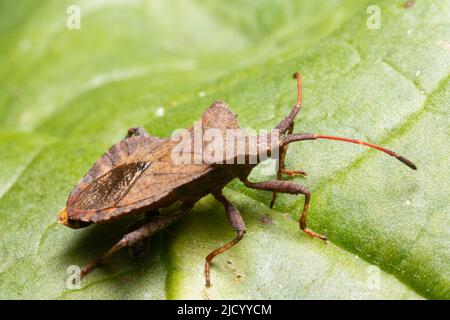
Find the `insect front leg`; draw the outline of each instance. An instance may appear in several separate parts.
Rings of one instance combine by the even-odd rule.
[[[285,168],[285,160],[288,148],[288,145],[284,145],[280,147],[280,156],[278,160],[276,179],[278,180],[282,180],[282,174],[291,176],[300,175],[306,175],[306,172],[302,170],[289,170]],[[273,192],[271,201],[270,206],[272,208],[274,204],[277,197],[277,192]],[[292,122],[288,129],[287,134],[292,134],[294,127],[294,122]]]
[[[310,201],[310,193],[309,189],[305,186],[291,182],[287,181],[280,181],[276,180],[272,181],[266,181],[254,183],[249,181],[248,179],[242,180],[246,186],[253,189],[264,190],[297,195],[302,193],[305,197],[305,201],[302,213],[301,214],[299,222],[300,229],[309,235],[326,241],[327,237],[319,234],[307,228],[307,224],[306,222]]]
[[[243,218],[238,210],[229,200],[224,197],[222,193],[216,193],[212,195],[225,207],[228,218],[237,234],[235,238],[228,243],[221,247],[213,251],[206,257],[205,262],[205,269],[204,269],[206,285],[208,288],[210,285],[210,265],[213,258],[227,250],[233,246],[241,240],[246,232],[245,225]]]
[[[118,242],[109,250],[98,258],[93,261],[86,266],[82,269],[80,275],[82,279],[85,276],[97,267],[113,254],[125,247],[135,245],[141,241],[149,237],[155,233],[165,228],[176,221],[180,219],[190,208],[182,210],[179,214],[173,214],[169,216],[164,216],[156,217],[150,222],[129,233],[125,234],[122,239]]]
[[[288,145],[283,145],[280,149],[280,161],[278,169],[279,173],[278,175],[277,173],[277,180],[281,180],[281,176],[282,174],[290,176],[301,175],[307,175],[306,171],[300,170],[289,170],[285,168],[285,161],[288,148],[287,149]],[[288,134],[292,134],[294,127],[294,123],[292,123],[292,124],[288,131]]]

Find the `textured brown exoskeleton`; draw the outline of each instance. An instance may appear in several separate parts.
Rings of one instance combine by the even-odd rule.
[[[293,134],[294,120],[302,106],[302,91],[300,74],[296,72],[298,94],[297,101],[289,115],[282,120],[271,133],[277,131],[277,141],[273,141],[272,135],[255,136],[258,146],[257,162],[253,163],[236,164],[235,160],[241,155],[247,160],[251,157],[250,147],[246,144],[243,152],[233,151],[223,155],[222,161],[194,163],[177,163],[173,158],[173,151],[178,142],[173,139],[152,137],[142,128],[129,129],[125,139],[115,145],[99,159],[84,177],[74,188],[69,197],[65,208],[59,213],[59,222],[71,228],[82,228],[94,223],[103,223],[132,214],[145,213],[149,219],[146,224],[127,234],[106,253],[82,269],[81,276],[86,275],[112,254],[124,247],[134,245],[176,221],[186,213],[202,197],[211,194],[222,204],[237,235],[232,241],[213,251],[206,257],[205,268],[206,285],[210,285],[210,263],[213,258],[233,246],[243,238],[245,231],[245,224],[237,208],[222,194],[222,189],[232,180],[238,177],[247,187],[273,192],[271,207],[275,201],[277,192],[305,196],[305,202],[299,221],[300,229],[309,235],[324,240],[328,238],[307,228],[306,220],[310,201],[310,193],[307,187],[296,183],[281,180],[283,174],[290,175],[305,174],[304,172],[287,170],[284,164],[288,144],[296,141],[325,139],[349,142],[377,149],[396,158],[416,171],[416,166],[409,160],[387,149],[359,140],[317,134],[305,133]],[[223,132],[229,129],[239,129],[236,116],[225,103],[216,101],[202,114],[201,121],[202,130],[215,129]],[[251,182],[246,178],[261,159],[260,155],[261,151],[269,155],[279,151],[277,180],[260,182]],[[158,215],[158,209],[166,208],[178,202],[182,204],[179,212],[171,215]],[[195,129],[191,128],[187,133],[193,137]],[[271,143],[260,143],[264,138]],[[228,144],[225,149],[230,148]]]

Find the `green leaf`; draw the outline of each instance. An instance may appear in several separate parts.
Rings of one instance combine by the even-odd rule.
[[[71,30],[66,27],[68,1],[0,1],[0,202],[0,298],[77,298],[176,299],[181,298],[348,299],[450,299],[450,226],[448,192],[450,117],[450,1],[423,0],[406,9],[402,1],[202,1],[78,1],[81,11],[81,30]],[[289,76],[299,69],[304,77],[304,106],[296,122],[296,132],[315,132],[359,138],[391,148],[413,160],[419,166],[416,173],[385,155],[354,145],[328,141],[309,141],[289,146],[287,168],[307,170],[309,176],[291,179],[308,186],[313,193],[308,226],[331,239],[328,245],[299,231],[297,220],[304,201],[301,196],[280,195],[273,210],[269,209],[271,193],[247,189],[235,180],[224,190],[227,197],[241,210],[248,231],[240,243],[215,259],[212,268],[212,288],[204,288],[203,268],[205,255],[235,237],[222,208],[211,196],[203,198],[187,216],[170,228],[171,234],[162,232],[152,237],[150,253],[142,259],[131,258],[126,250],[112,257],[104,266],[83,279],[81,289],[67,289],[68,266],[82,266],[108,249],[124,234],[133,217],[76,231],[56,224],[56,217],[73,186],[108,147],[124,137],[127,128],[142,124],[152,135],[169,136],[174,129],[189,127],[216,98],[227,102],[238,115],[241,127],[271,128],[289,112],[295,98],[295,84]],[[368,5],[380,6],[381,28],[374,30],[367,28]],[[250,176],[255,181],[275,178],[260,166]]]

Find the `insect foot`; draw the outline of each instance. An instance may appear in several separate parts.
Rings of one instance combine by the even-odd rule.
[[[315,232],[305,227],[303,230],[300,226],[300,229],[308,235],[312,237],[314,237],[322,240],[326,242],[324,243],[328,243],[329,240],[328,239],[326,235],[322,235]]]

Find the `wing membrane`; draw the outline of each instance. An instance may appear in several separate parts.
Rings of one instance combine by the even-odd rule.
[[[137,180],[150,165],[149,163],[145,162],[126,164],[117,167],[95,180],[79,195],[72,205],[74,208],[83,210],[107,208],[113,206],[121,200],[129,191]]]

